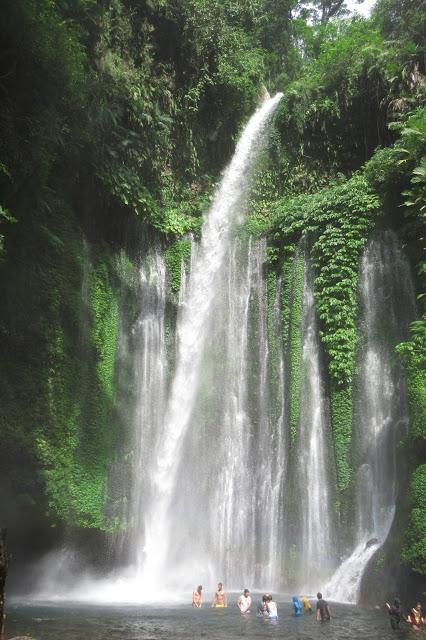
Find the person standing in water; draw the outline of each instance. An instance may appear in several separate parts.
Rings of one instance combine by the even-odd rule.
[[[328,603],[322,598],[322,593],[318,592],[317,597],[316,614],[317,620],[323,622],[331,619],[331,615]]]
[[[298,617],[302,615],[303,608],[303,604],[298,596],[293,596],[292,599],[294,609],[294,613],[296,617]]]
[[[312,609],[311,604],[307,596],[302,596],[301,599],[302,604],[304,613],[308,613],[312,614]]]
[[[237,601],[237,605],[240,610],[241,613],[245,613],[249,612],[252,602],[250,594],[249,596],[249,591],[248,589],[244,589],[243,594],[238,597]]]
[[[278,619],[277,604],[273,599],[271,594],[270,596],[269,594],[268,599],[266,605],[269,619],[276,620]]]
[[[196,608],[201,608],[202,604],[202,585],[200,585],[194,590],[192,600],[192,606]]]
[[[400,624],[401,620],[405,620],[402,609],[401,602],[399,598],[394,598],[394,605],[390,605],[387,601],[385,604],[386,607],[390,616],[390,623],[393,630],[396,630],[400,628]]]
[[[266,616],[268,614],[267,609],[267,602],[269,598],[269,594],[264,594],[262,597],[262,601],[258,604],[258,608],[257,615],[260,617]]]
[[[220,581],[218,584],[218,588],[214,595],[214,598],[212,604],[212,608],[227,608],[227,595],[224,590],[223,585]]]
[[[419,630],[424,627],[426,623],[425,619],[423,615],[422,606],[419,601],[414,608],[410,609],[407,618],[408,623],[411,627],[411,628],[415,630]]]

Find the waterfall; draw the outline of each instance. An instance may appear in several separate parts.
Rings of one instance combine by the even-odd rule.
[[[144,502],[143,527],[144,546],[138,550],[138,575],[141,582],[160,593],[170,578],[170,555],[173,551],[174,540],[179,530],[171,527],[171,523],[176,514],[175,489],[179,488],[181,460],[185,452],[184,444],[201,381],[207,373],[201,366],[214,319],[213,311],[215,298],[220,292],[221,273],[238,225],[243,219],[255,161],[266,139],[268,122],[282,95],[278,95],[263,104],[250,119],[239,140],[233,159],[224,174],[204,221],[200,246],[192,263],[187,288],[177,325],[177,352],[176,365],[163,420],[156,432],[154,446],[149,446],[148,461],[145,471],[149,484]],[[220,441],[227,425],[217,425],[216,441]],[[220,481],[228,492],[226,474]],[[197,477],[192,477],[193,485],[197,486]],[[195,531],[188,531],[191,536],[198,535]],[[225,513],[227,508],[224,500]]]
[[[362,258],[360,284],[361,306],[361,333],[362,337],[356,418],[357,428],[354,435],[354,447],[358,455],[359,463],[355,473],[355,503],[354,546],[353,552],[340,566],[327,587],[327,592],[333,599],[350,602],[357,602],[363,573],[371,557],[385,542],[394,518],[398,476],[397,455],[397,444],[406,431],[408,422],[405,387],[394,351],[395,345],[409,336],[409,323],[415,318],[415,300],[409,266],[400,249],[395,235],[390,231],[385,231],[369,243]]]
[[[270,414],[271,440],[271,450],[273,454],[268,471],[270,493],[267,513],[270,525],[269,536],[264,538],[263,545],[266,549],[266,567],[258,583],[265,585],[274,585],[275,589],[282,588],[284,584],[283,575],[285,568],[286,533],[284,528],[285,522],[284,515],[285,483],[288,464],[287,456],[288,438],[286,415],[286,386],[284,353],[282,337],[283,328],[281,303],[282,287],[282,278],[278,278],[276,292],[272,310],[272,329],[276,342],[276,369],[270,369],[271,380],[270,385],[275,386],[275,393],[271,394],[270,405],[273,401],[275,409]]]
[[[266,255],[265,242],[233,238],[218,279],[217,294],[212,304],[212,322],[201,362],[203,376],[198,389],[177,473],[176,487],[173,493],[169,522],[173,536],[169,549],[169,563],[181,586],[190,577],[212,585],[222,578],[230,588],[240,588],[242,584],[270,585],[279,583],[282,548],[282,531],[280,527],[282,492],[282,474],[284,469],[283,422],[279,417],[277,423],[269,416],[268,352],[265,283],[263,271]]]
[[[299,570],[297,570],[299,586],[303,592],[312,593],[318,589],[318,585],[329,577],[333,567],[334,541],[334,530],[332,498],[330,489],[333,485],[333,451],[320,365],[320,348],[314,300],[312,274],[309,265],[305,260],[303,297],[302,354],[301,370],[300,411],[296,449],[296,478],[298,502],[296,509],[299,515],[298,541],[297,545]]]
[[[166,397],[166,383],[167,361],[165,335],[166,273],[163,255],[157,251],[146,257],[139,271],[140,303],[141,311],[133,329],[132,343],[134,363],[134,382],[137,400],[135,414],[134,432],[135,438],[133,445],[134,458],[133,463],[133,484],[130,498],[131,532],[130,548],[136,558],[139,567],[143,560],[141,550],[143,543],[145,508],[147,502],[155,497],[150,494],[149,480],[145,470],[149,468],[151,452],[155,444],[155,439],[164,418]]]

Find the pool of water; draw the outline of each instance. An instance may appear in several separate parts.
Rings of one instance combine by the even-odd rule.
[[[28,635],[37,640],[158,640],[162,639],[191,640],[202,639],[229,640],[239,638],[271,638],[291,640],[344,640],[348,639],[381,640],[419,636],[406,628],[396,633],[390,627],[386,610],[369,610],[347,605],[331,604],[332,621],[324,623],[316,622],[315,614],[294,618],[290,602],[279,602],[279,619],[275,622],[258,618],[254,611],[242,616],[234,604],[223,610],[211,609],[207,603],[201,610],[193,609],[190,605],[168,606],[121,606],[93,606],[78,604],[31,604],[15,603],[9,604],[6,621],[6,638],[21,635]]]

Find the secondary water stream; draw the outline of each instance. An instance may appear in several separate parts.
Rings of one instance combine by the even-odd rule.
[[[152,494],[149,476],[143,471],[149,468],[152,450],[155,445],[157,435],[163,423],[166,403],[167,364],[165,327],[166,287],[166,273],[163,255],[158,251],[147,256],[140,269],[140,298],[141,312],[133,331],[134,384],[137,391],[137,401],[135,413],[134,436],[133,484],[130,499],[129,512],[132,518],[130,547],[133,560],[139,568],[143,562],[143,557],[141,540],[144,530],[145,504],[156,499]]]
[[[394,518],[398,476],[397,444],[406,433],[408,425],[408,417],[405,386],[401,369],[394,353],[394,346],[409,336],[409,324],[415,317],[415,300],[409,266],[399,246],[396,235],[387,230],[372,240],[366,248],[361,265],[361,329],[362,341],[359,360],[360,364],[354,440],[359,462],[355,477],[355,496],[354,549],[337,571],[326,589],[335,599],[345,602],[357,602],[363,572],[370,559],[386,540]]]
[[[314,301],[313,276],[309,263],[305,260],[302,314],[302,357],[301,368],[300,413],[296,449],[297,462],[296,469],[296,483],[298,490],[299,537],[298,552],[298,585],[302,592],[315,593],[330,575],[335,564],[335,537],[333,513],[333,453],[330,422],[327,417],[325,392],[324,392],[320,359],[320,345]]]

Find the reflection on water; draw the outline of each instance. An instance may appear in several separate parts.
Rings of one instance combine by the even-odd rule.
[[[355,640],[395,640],[395,633],[390,629],[387,612],[380,610],[367,610],[348,605],[331,604],[333,620],[323,624],[316,622],[315,615],[305,615],[300,618],[293,617],[290,601],[279,602],[279,620],[274,624],[256,617],[255,611],[242,616],[234,604],[223,610],[211,609],[208,601],[200,611],[187,606],[163,607],[133,606],[129,607],[117,606],[94,607],[77,605],[31,605],[13,604],[9,606],[6,624],[7,639],[17,635],[29,635],[37,640],[152,640],[165,639],[188,640],[204,639],[227,640],[238,638],[285,638],[289,640]],[[397,637],[405,637],[408,631],[404,630]],[[231,604],[237,598],[230,598]],[[253,597],[254,602],[261,598]]]

